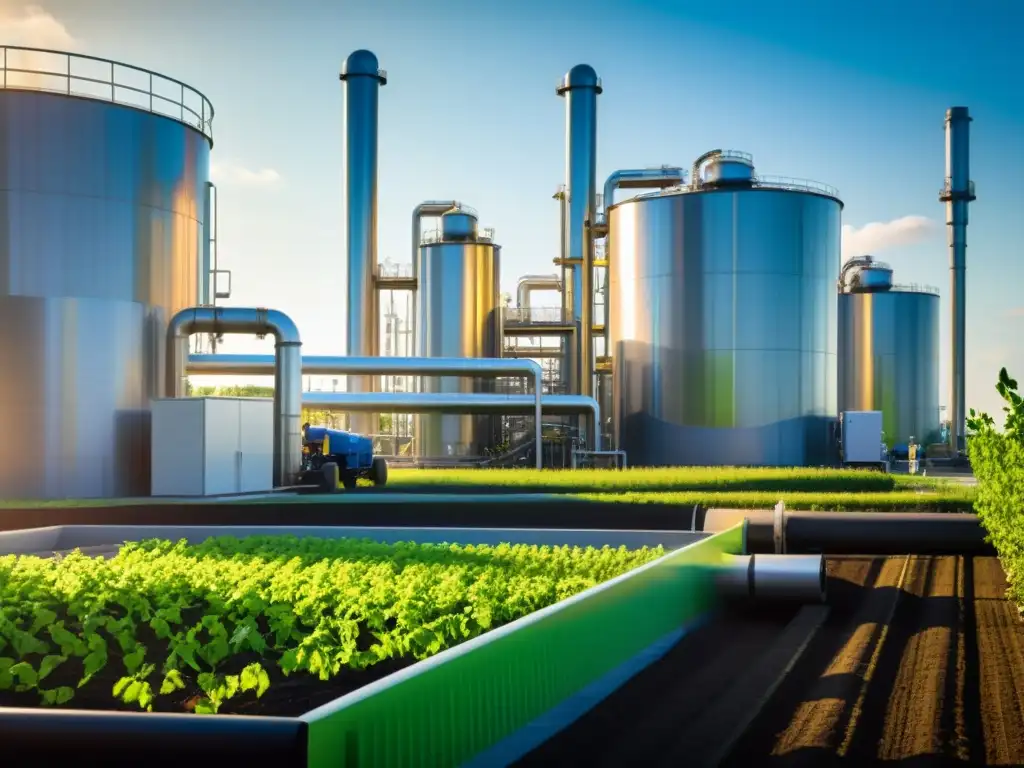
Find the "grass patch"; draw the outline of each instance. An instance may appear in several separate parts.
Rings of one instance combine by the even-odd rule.
[[[680,492],[684,491],[721,492],[881,493],[885,492],[947,489],[956,484],[947,481],[918,476],[894,475],[867,471],[809,468],[678,467],[674,468],[638,468],[621,471],[606,470],[464,469],[391,469],[388,485],[397,489],[450,490],[477,488],[496,491],[546,493]]]
[[[627,492],[611,494],[572,494],[573,498],[600,502],[636,505],[653,504],[669,504],[683,506],[699,505],[706,508],[770,509],[780,500],[785,502],[787,509],[809,511],[964,512],[973,512],[974,491],[970,488],[955,488],[938,492],[905,490],[901,491],[855,493],[771,492],[702,492],[696,491],[674,492]]]

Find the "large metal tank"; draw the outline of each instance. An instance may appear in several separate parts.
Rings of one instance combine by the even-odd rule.
[[[500,249],[485,232],[480,231],[476,214],[467,207],[459,207],[442,214],[440,231],[427,234],[421,246],[417,269],[419,299],[417,306],[417,355],[424,357],[501,357],[501,343],[499,301]],[[499,422],[494,416],[433,414],[421,414],[413,422],[418,456],[429,458],[480,456],[496,444]],[[463,378],[435,377],[423,379],[422,391],[452,393],[488,392],[493,390],[493,380]]]
[[[939,369],[939,297],[936,290],[922,287],[892,285],[892,270],[875,261],[850,271],[849,278],[840,282],[839,305],[839,373],[838,400],[839,410],[882,410],[885,439],[891,447],[906,446],[912,436],[916,443],[925,445],[939,441],[941,436]],[[882,275],[888,271],[888,282]]]
[[[9,73],[0,98],[0,356],[0,494],[6,498],[110,497],[149,494],[149,400],[162,394],[166,322],[176,310],[196,304],[200,294],[204,207],[209,169],[211,105],[202,95],[175,81],[172,102],[119,88],[82,87],[73,77],[55,85],[52,77]],[[57,71],[82,69],[75,56],[50,56],[28,53],[36,68]],[[167,82],[159,76],[117,64],[118,82],[147,82],[167,93]],[[19,51],[9,49],[6,61],[9,68],[32,68],[14,62]],[[111,95],[144,106],[139,108],[111,102]]]
[[[689,186],[641,196],[610,207],[609,298],[610,353],[613,357],[613,423],[617,444],[635,465],[815,465],[833,459],[833,431],[836,418],[836,284],[840,257],[841,203],[835,190],[820,184],[756,176],[749,154],[717,151],[701,156]]]

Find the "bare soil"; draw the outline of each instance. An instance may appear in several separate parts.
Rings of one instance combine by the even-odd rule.
[[[727,766],[808,766],[884,764],[897,761],[914,766],[975,765],[1024,765],[1024,626],[1015,607],[1004,599],[1006,580],[996,558],[916,557],[829,559],[830,614],[828,619],[725,759]],[[689,765],[686,751],[706,736],[691,729],[695,710],[737,688],[728,671],[741,676],[784,625],[788,616],[774,620],[763,614],[746,618],[729,617],[689,636],[664,658],[599,705],[578,722],[523,759],[520,765]]]

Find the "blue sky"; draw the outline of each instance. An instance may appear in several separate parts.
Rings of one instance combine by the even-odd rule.
[[[715,146],[752,152],[759,172],[817,180],[840,188],[850,252],[868,250],[893,264],[898,281],[939,285],[943,296],[943,351],[947,340],[948,260],[939,191],[944,175],[943,115],[947,106],[967,105],[972,111],[972,175],[979,189],[968,233],[968,404],[998,408],[992,385],[1000,365],[1024,376],[1021,245],[1024,241],[1024,50],[1016,38],[1024,20],[1024,5],[1014,0],[863,0],[857,3],[787,0],[695,2],[450,2],[425,4],[387,0],[355,3],[320,0],[40,0],[36,7],[0,0],[0,37],[4,42],[53,46],[121,60],[184,80],[205,93],[216,106],[214,164],[221,194],[221,261],[234,272],[234,305],[274,305],[296,318],[310,354],[342,353],[345,293],[340,62],[355,48],[371,48],[390,75],[381,95],[379,256],[407,263],[410,210],[423,199],[459,199],[476,207],[503,247],[502,278],[507,291],[521,273],[550,272],[557,248],[558,208],[552,196],[564,169],[564,112],[554,84],[570,66],[584,61],[595,67],[606,85],[599,103],[599,177],[619,168],[691,163],[696,155]],[[256,351],[267,347],[254,340],[233,340],[225,351]]]

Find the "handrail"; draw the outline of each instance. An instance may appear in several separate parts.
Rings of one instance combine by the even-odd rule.
[[[446,242],[444,239],[443,230],[439,228],[428,230],[422,232],[420,238],[420,245],[426,245]],[[484,227],[478,229],[476,240],[470,242],[488,243],[492,243],[494,239],[495,231],[494,227]]]
[[[777,176],[762,175],[758,174],[752,178],[751,186],[755,188],[815,193],[841,200],[839,190],[832,186],[819,182],[809,180]],[[646,199],[694,192],[692,185],[678,185],[673,187],[637,195],[632,200]],[[703,191],[699,186],[696,191]],[[727,191],[733,187],[726,187]]]
[[[2,51],[2,89],[46,92],[91,99],[135,108],[174,119],[199,131],[213,145],[212,125],[215,112],[212,104],[204,94],[179,80],[135,66],[103,58],[57,50],[0,44]],[[11,67],[10,54],[18,52],[41,54],[64,58],[66,71],[57,71],[33,67]],[[93,77],[77,74],[72,71],[73,62],[97,62],[109,67],[109,77]],[[121,82],[117,79],[117,67],[148,77],[148,87],[141,87]],[[17,82],[24,75],[63,80],[63,88]],[[178,92],[176,96],[166,96],[154,91],[154,84],[171,83]],[[82,88],[88,85],[100,86],[109,91],[102,94]],[[186,93],[200,102],[195,108],[186,104]],[[129,100],[125,98],[130,93],[143,98],[138,100]]]

